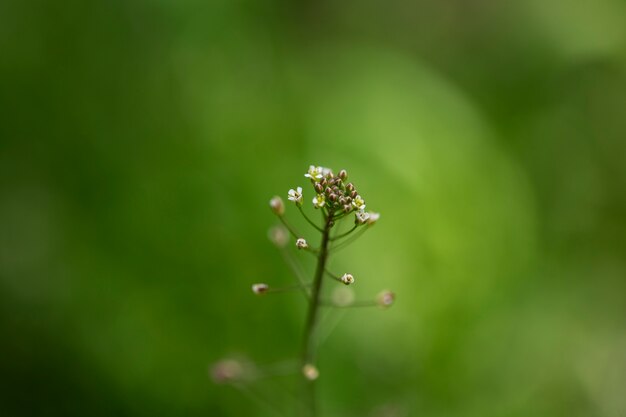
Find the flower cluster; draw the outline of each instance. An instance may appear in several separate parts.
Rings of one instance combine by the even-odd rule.
[[[335,217],[344,216],[352,212],[355,212],[355,223],[358,225],[373,225],[380,217],[379,213],[365,212],[366,205],[365,201],[359,193],[353,183],[347,182],[348,175],[346,170],[341,170],[336,176],[330,168],[311,165],[304,176],[309,179],[313,187],[315,194],[312,199],[313,207],[317,209],[324,209]],[[292,201],[300,208],[303,202],[303,194],[302,187],[297,187],[294,189],[290,189],[288,193],[288,200]],[[275,212],[282,212],[278,203],[274,201],[272,204]]]

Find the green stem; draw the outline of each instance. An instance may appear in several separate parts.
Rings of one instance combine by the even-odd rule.
[[[331,241],[334,241],[346,236],[347,236],[353,232],[355,230],[356,230],[359,225],[357,224],[355,224],[353,228],[352,228],[348,231],[339,235],[330,238]]]
[[[312,221],[305,213],[301,206],[298,206],[299,209],[304,218],[308,221],[307,222],[311,225],[317,230],[322,233],[323,233],[323,230]]]
[[[304,365],[314,363],[315,355],[313,336],[315,330],[320,304],[320,297],[324,273],[326,269],[326,263],[328,256],[328,248],[330,237],[330,232],[332,225],[333,217],[330,213],[326,219],[324,228],[322,233],[322,240],[318,256],[318,261],[313,282],[312,292],[305,325],[302,360]],[[305,403],[307,408],[306,412],[308,417],[314,417],[316,413],[315,388],[315,381],[305,380]]]

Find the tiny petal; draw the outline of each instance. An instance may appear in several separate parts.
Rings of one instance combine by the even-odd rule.
[[[302,189],[301,187],[297,187],[297,190],[291,189],[288,192],[288,200],[293,201],[297,206],[301,205],[303,200]]]
[[[252,285],[252,289],[253,293],[258,294],[256,295],[261,295],[267,292],[269,288],[269,287],[267,284],[263,283],[257,283]]]
[[[308,248],[308,244],[306,240],[303,238],[298,238],[296,241],[296,247],[299,249],[304,249]]]
[[[345,285],[349,285],[353,284],[355,280],[354,279],[353,275],[348,273],[346,273],[342,275],[341,280]]]
[[[369,218],[367,221],[368,225],[373,225],[379,220],[380,216],[380,214],[376,212],[369,212]]]
[[[324,194],[319,194],[314,197],[312,201],[316,209],[317,208],[322,208],[325,204],[325,198]]]
[[[311,381],[316,380],[319,376],[319,372],[317,368],[314,365],[310,364],[305,364],[302,369],[303,374],[307,379]]]
[[[353,200],[352,202],[353,206],[359,210],[364,210],[366,206],[365,203],[365,202],[361,196],[357,194],[357,195],[352,196]],[[356,192],[357,191],[353,191],[352,194],[355,194]]]
[[[369,221],[370,215],[370,214],[361,210],[356,213],[356,223],[360,225],[362,225]]]

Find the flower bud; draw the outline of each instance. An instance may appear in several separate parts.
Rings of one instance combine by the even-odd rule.
[[[352,192],[351,190],[350,197],[353,199],[355,199],[358,195],[357,191],[355,190],[353,190]]]
[[[333,202],[337,201],[337,195],[333,193],[331,193],[329,197],[329,200]]]
[[[268,233],[268,237],[276,246],[280,248],[285,247],[289,240],[289,234],[286,228],[282,226],[276,226],[269,229]]]
[[[356,214],[355,223],[359,225],[362,225],[369,221],[370,215],[370,214],[366,212],[362,211],[358,211]]]
[[[349,285],[353,284],[355,280],[354,279],[353,275],[348,273],[346,273],[341,276],[341,282],[345,284],[345,285]]]
[[[343,206],[343,209],[345,213],[347,213],[351,211],[352,207],[350,204],[347,204]]]
[[[315,190],[318,194],[323,192],[323,187],[321,183],[315,183],[315,187],[314,185]]]
[[[345,181],[347,179],[348,175],[346,170],[344,169],[343,169],[339,171],[338,175],[341,180]]]
[[[222,384],[236,381],[242,378],[244,371],[243,367],[241,363],[235,360],[231,359],[225,359],[218,362],[212,367],[210,372],[213,380],[216,383]]]
[[[267,292],[269,288],[269,287],[267,284],[263,283],[257,283],[252,285],[252,291],[257,295],[261,295]]]
[[[348,183],[346,186],[346,190],[349,192],[351,192],[355,190],[355,188],[353,184],[352,183]]]
[[[380,292],[377,297],[377,303],[382,307],[388,307],[392,305],[394,303],[395,299],[395,294],[389,290],[385,290],[385,291]]]
[[[284,214],[285,210],[284,202],[283,202],[282,198],[278,196],[274,196],[270,201],[270,206],[275,215],[281,216]]]
[[[319,376],[319,372],[317,368],[314,365],[310,364],[305,364],[302,369],[303,374],[305,378],[311,381],[316,380]]]
[[[304,249],[308,248],[308,244],[306,240],[303,238],[298,238],[296,242],[296,247],[299,249]]]
[[[332,193],[332,189],[329,187],[328,186],[325,190],[325,194],[329,195],[330,194]]]

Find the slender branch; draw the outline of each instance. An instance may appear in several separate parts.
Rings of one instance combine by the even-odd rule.
[[[313,341],[313,336],[317,322],[320,303],[320,297],[324,273],[326,269],[326,263],[328,255],[328,249],[330,237],[330,232],[333,220],[331,212],[326,218],[325,224],[322,236],[322,240],[318,256],[318,261],[314,278],[312,292],[307,315],[304,334],[302,360],[304,365],[313,363],[315,358],[315,347]],[[305,402],[309,410],[304,410],[309,417],[313,417],[316,415],[315,384],[315,380],[305,380]]]
[[[278,215],[279,218],[283,224],[289,231],[295,239],[301,238],[302,236],[292,227],[282,215]]]
[[[322,229],[318,226],[308,217],[300,205],[298,208],[303,216],[311,226],[312,226],[317,230],[322,233],[323,233],[323,229]]]
[[[339,235],[330,238],[331,241],[334,241],[346,236],[347,236],[353,232],[355,230],[356,230],[359,225],[357,224],[355,224],[353,228],[352,228],[348,231]]]
[[[311,284],[295,284],[289,286],[276,288],[270,287],[265,291],[266,294],[273,293],[279,293],[292,291],[297,290],[303,290],[307,291]]]
[[[335,245],[331,247],[331,251],[334,253],[340,249],[344,248],[353,242],[363,234],[369,227],[370,226],[366,226],[361,228],[358,232],[350,237],[346,240]]]
[[[325,273],[333,279],[335,280],[343,283],[343,282],[340,277],[332,273],[327,269],[325,269]]]
[[[343,305],[344,304],[337,304],[331,301],[325,300],[321,301],[321,305],[326,307],[341,308],[364,307],[369,307],[380,306],[379,302],[375,300],[371,300],[357,301],[347,304]]]
[[[281,252],[286,262],[292,270],[301,287],[304,289],[303,293],[306,299],[309,300],[310,294],[310,284],[307,284],[306,279],[301,267],[295,260],[287,248],[281,248]]]

